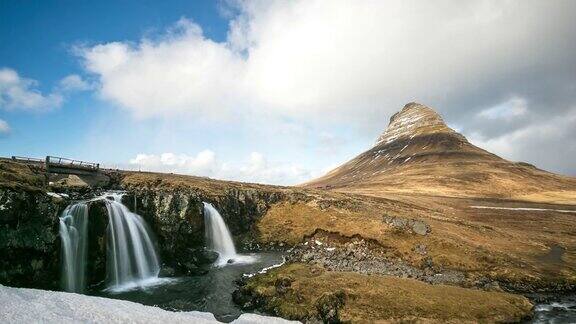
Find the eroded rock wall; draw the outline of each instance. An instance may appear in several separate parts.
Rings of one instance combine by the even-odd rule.
[[[186,190],[177,190],[130,187],[124,199],[124,203],[133,211],[139,214],[150,224],[157,238],[163,260],[173,259],[180,260],[192,256],[197,248],[202,248],[205,244],[203,209],[203,202],[209,202],[219,211],[226,222],[235,240],[237,247],[241,250],[249,250],[253,248],[255,239],[255,224],[258,219],[263,216],[270,206],[283,198],[282,194],[251,189],[243,190],[232,188],[214,194],[192,189]]]
[[[59,278],[60,242],[58,235],[58,214],[67,204],[62,200],[56,199],[39,190],[27,190],[12,188],[0,188],[0,283],[12,286],[52,289],[58,288]]]

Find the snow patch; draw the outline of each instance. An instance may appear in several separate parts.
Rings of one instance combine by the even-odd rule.
[[[243,274],[244,277],[250,278],[258,274],[263,274],[272,269],[277,268],[285,264],[286,262],[286,260],[283,256],[283,259],[281,263],[275,264],[268,267],[266,267],[255,273]]]
[[[567,210],[553,209],[535,208],[517,207],[519,208],[507,207],[503,207],[483,206],[470,206],[470,208],[483,209],[494,209],[503,210],[524,211],[551,211],[565,213],[576,213],[576,210]]]
[[[2,322],[9,323],[182,323],[219,323],[211,313],[194,311],[184,312],[174,312],[161,309],[157,307],[147,306],[129,301],[90,296],[72,293],[39,290],[37,289],[13,288],[0,285],[0,311]],[[242,314],[239,318],[232,322],[237,324],[256,323],[298,323],[278,318],[252,314]]]

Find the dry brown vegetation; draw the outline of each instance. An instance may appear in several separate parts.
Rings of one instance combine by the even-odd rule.
[[[376,241],[385,248],[394,250],[396,255],[414,265],[419,265],[421,257],[413,252],[415,245],[424,244],[435,263],[443,268],[467,272],[469,276],[485,276],[514,281],[528,281],[540,286],[553,282],[576,282],[576,265],[574,261],[576,248],[576,213],[563,213],[550,210],[538,211],[479,209],[469,207],[478,205],[514,208],[520,206],[524,208],[557,209],[557,205],[541,204],[503,200],[478,200],[466,198],[450,198],[418,195],[406,196],[394,195],[384,199],[362,199],[356,196],[348,196],[355,207],[341,208],[322,206],[315,202],[284,202],[274,205],[256,226],[263,242],[283,242],[294,245],[319,230],[335,233],[348,237],[357,236]],[[413,235],[396,231],[381,219],[385,215],[421,220],[430,225],[432,232],[425,236]],[[562,251],[557,263],[542,262],[542,258],[549,254],[554,247],[559,247]],[[561,208],[576,210],[576,206],[562,205]]]
[[[369,217],[364,213],[341,210],[331,208],[323,210],[317,207],[302,203],[295,203],[283,202],[273,206],[262,220],[257,225],[261,240],[266,243],[269,242],[281,241],[293,245],[301,242],[304,237],[313,235],[316,230],[320,229],[339,233],[345,236],[361,235],[366,238],[370,239],[379,240],[387,235],[391,230],[382,223],[381,217]]]
[[[232,189],[260,190],[273,191],[279,192],[290,188],[286,187],[248,183],[218,180],[202,177],[174,174],[147,172],[139,172],[123,171],[122,181],[122,185],[129,188],[134,187],[143,188],[175,190],[190,189],[201,190],[212,194],[217,195]]]
[[[290,264],[251,279],[245,288],[258,297],[266,299],[267,310],[283,317],[295,319],[319,318],[318,305],[335,295],[341,294],[343,303],[339,311],[340,320],[358,323],[369,322],[399,321],[418,322],[503,322],[518,321],[530,315],[532,305],[525,297],[504,293],[488,292],[451,286],[427,284],[416,280],[374,275],[370,276],[349,272],[336,272],[326,271],[320,268],[303,264]]]
[[[44,174],[38,170],[38,168],[34,166],[16,162],[6,159],[0,159],[0,187],[13,188],[22,188],[30,190],[39,190],[46,184],[46,180]]]

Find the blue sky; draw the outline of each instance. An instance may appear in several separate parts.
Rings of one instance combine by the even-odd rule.
[[[418,101],[436,108],[450,125],[462,131],[474,143],[512,160],[525,160],[545,169],[575,175],[576,143],[576,84],[574,2],[500,1],[444,1],[433,6],[417,1],[362,2],[338,1],[14,1],[0,0],[0,155],[44,156],[48,154],[88,160],[125,168],[179,172],[228,179],[292,185],[319,175],[371,146],[387,124],[389,117],[407,102]]]
[[[20,75],[39,81],[37,89],[43,93],[50,92],[58,81],[68,75],[82,72],[79,60],[73,54],[73,47],[82,44],[95,44],[108,41],[138,39],[142,35],[160,30],[184,16],[188,16],[206,25],[206,34],[215,39],[225,38],[227,24],[211,1],[175,1],[163,5],[156,1],[0,1],[0,66],[16,70]],[[116,136],[130,138],[130,144],[142,149],[145,144],[133,139],[139,137],[131,132],[122,132],[122,125],[130,117],[119,112],[108,104],[99,100],[94,92],[81,92],[68,96],[62,107],[48,112],[0,112],[2,118],[8,122],[12,130],[9,138],[2,140],[1,155],[27,155],[40,156],[48,154],[56,154],[89,159],[127,159],[130,153],[112,149],[108,152],[96,152],[84,145],[102,130],[116,132]],[[136,131],[147,126],[138,123]]]

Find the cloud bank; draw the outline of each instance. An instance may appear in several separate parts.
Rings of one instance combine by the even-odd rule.
[[[48,94],[43,94],[38,88],[38,83],[36,80],[27,78],[20,76],[18,72],[9,68],[0,68],[0,108],[9,111],[14,111],[18,110],[25,111],[47,111],[55,108],[59,108],[63,103],[66,95],[72,92],[90,90],[89,84],[76,74],[69,75],[60,80],[58,84],[52,92]]]
[[[7,110],[25,110],[34,111],[45,110],[61,106],[64,97],[57,93],[52,93],[44,96],[36,87],[38,83],[34,80],[21,77],[15,70],[7,68],[0,68],[0,108]]]
[[[221,179],[248,182],[281,184],[285,185],[299,183],[318,175],[312,173],[299,165],[276,163],[271,162],[260,153],[256,152],[251,153],[245,162],[237,164],[231,164],[219,160],[214,152],[210,150],[204,150],[194,156],[183,154],[165,153],[157,155],[151,154],[139,154],[134,158],[130,160],[128,168],[143,171],[170,172],[200,176],[213,177]]]
[[[527,132],[538,132],[538,143],[561,152],[565,158],[576,159],[573,140],[570,123],[558,123],[576,107],[576,18],[576,1],[507,1],[390,1],[299,0],[293,1],[230,1],[226,9],[231,16],[226,41],[216,42],[203,36],[202,27],[184,17],[163,34],[133,42],[114,42],[99,44],[79,50],[85,69],[99,80],[99,92],[102,97],[142,118],[185,116],[226,119],[248,124],[251,114],[356,128],[364,136],[376,137],[386,126],[389,116],[410,101],[418,101],[438,109],[451,124],[455,124],[467,135],[473,135],[479,144],[511,159],[524,159],[546,168],[576,174],[576,167],[566,160],[552,163],[533,148],[534,136],[518,135]],[[556,132],[543,131],[549,124],[561,129]]]

